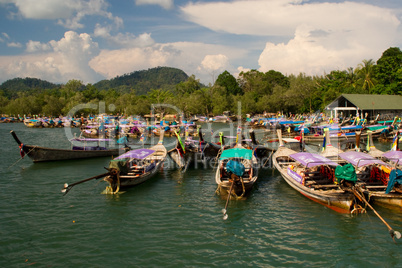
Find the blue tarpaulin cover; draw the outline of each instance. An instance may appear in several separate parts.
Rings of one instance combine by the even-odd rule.
[[[245,172],[245,168],[243,164],[237,161],[229,160],[226,165],[226,171],[229,172],[230,172],[240,177],[243,176],[244,172]]]
[[[391,191],[394,186],[394,185],[397,181],[400,184],[402,184],[402,171],[397,169],[393,169],[390,173],[388,184],[387,183],[387,188],[385,193],[387,194]]]

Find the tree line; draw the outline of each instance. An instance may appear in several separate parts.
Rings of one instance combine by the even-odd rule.
[[[179,80],[175,80],[175,86],[169,85],[164,86],[163,82],[156,87],[140,93],[132,86],[126,83],[121,91],[122,85],[112,87],[117,78],[110,82],[103,81],[98,86],[90,84],[84,85],[80,80],[70,80],[66,84],[40,88],[40,84],[34,88],[22,90],[12,94],[6,89],[0,89],[0,113],[12,115],[31,115],[38,114],[50,116],[66,115],[71,109],[79,104],[87,103],[97,104],[101,101],[105,103],[106,112],[112,114],[141,115],[149,114],[152,104],[169,104],[176,107],[188,115],[218,115],[226,111],[237,113],[237,102],[241,102],[241,114],[257,114],[266,112],[303,113],[309,113],[321,110],[343,93],[402,95],[402,53],[400,48],[392,47],[383,52],[382,56],[376,62],[372,60],[364,60],[354,68],[350,67],[346,70],[335,70],[320,76],[309,76],[303,73],[286,76],[277,71],[271,70],[265,73],[255,70],[240,73],[237,79],[227,71],[220,74],[213,85],[204,86],[194,75],[188,76],[179,75]],[[147,75],[145,80],[141,80],[140,85],[150,84],[151,80],[163,78]],[[88,109],[78,111],[80,113],[89,114],[98,113],[97,110]],[[163,112],[175,112],[162,107]],[[174,73],[170,71],[166,73],[169,77]],[[110,89],[104,86],[111,85]]]

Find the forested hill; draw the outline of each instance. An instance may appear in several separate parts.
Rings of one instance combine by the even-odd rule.
[[[162,89],[171,90],[175,88],[175,86],[181,82],[185,82],[188,78],[188,75],[184,72],[182,70],[170,67],[158,67],[145,70],[137,71],[110,79],[111,80],[103,80],[93,85],[99,90],[103,90],[114,89],[120,92],[129,92],[134,89],[136,95],[144,95],[152,89]]]
[[[152,89],[156,89],[173,90],[178,83],[185,82],[189,78],[186,73],[179,69],[168,67],[158,67],[145,70],[137,71],[110,79],[111,80],[101,80],[93,85],[98,91],[113,89],[122,93],[127,93],[133,90],[136,95],[145,95]],[[0,85],[0,88],[8,98],[12,98],[16,97],[18,92],[26,92],[31,90],[35,90],[39,91],[49,89],[58,89],[62,87],[62,85],[35,78],[15,78],[6,81]],[[81,90],[85,88],[83,84]]]
[[[60,85],[55,84],[47,81],[35,78],[15,78],[6,81],[0,85],[0,90],[3,90],[8,95],[15,95],[17,92],[22,91],[28,91],[32,89],[36,89],[40,90],[49,89],[60,88]]]

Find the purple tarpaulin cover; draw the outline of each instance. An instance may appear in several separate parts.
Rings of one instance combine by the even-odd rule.
[[[325,157],[318,154],[303,152],[299,153],[288,155],[292,158],[297,161],[301,164],[305,166],[312,167],[325,164],[335,166],[339,165],[338,164]]]
[[[116,159],[123,159],[130,158],[143,159],[150,155],[154,153],[155,151],[151,149],[135,149],[137,150],[132,150],[125,153],[115,158]]]
[[[105,141],[114,141],[113,139],[109,139],[97,138],[74,138],[69,141],[77,141],[96,142],[100,141],[98,142]]]
[[[389,165],[384,162],[369,155],[361,152],[349,151],[351,152],[347,152],[341,153],[340,152],[339,157],[345,160],[355,166],[360,167],[368,165],[376,164],[385,165]]]
[[[392,161],[397,162],[400,164],[402,163],[402,151],[389,151],[385,153],[382,156]]]

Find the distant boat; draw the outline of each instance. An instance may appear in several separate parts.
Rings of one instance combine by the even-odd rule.
[[[313,130],[308,134],[303,135],[306,142],[319,142],[323,141],[325,137],[324,130],[327,129],[329,130],[329,138],[336,140],[346,140],[356,138],[356,132],[360,134],[361,138],[368,136],[367,129],[359,125],[355,126],[319,126],[309,127]],[[372,130],[372,137],[379,136],[381,133],[382,129]]]
[[[19,146],[20,148],[20,153],[23,158],[26,155],[31,158],[34,163],[41,162],[55,161],[90,158],[99,157],[115,156],[120,154],[122,150],[126,150],[125,148],[121,148],[109,149],[105,147],[95,146],[73,146],[72,149],[61,149],[44,147],[33,145],[27,145],[22,143],[19,139],[14,131],[12,129],[11,134]],[[86,141],[94,142],[101,141],[107,141],[104,139],[86,139]]]

